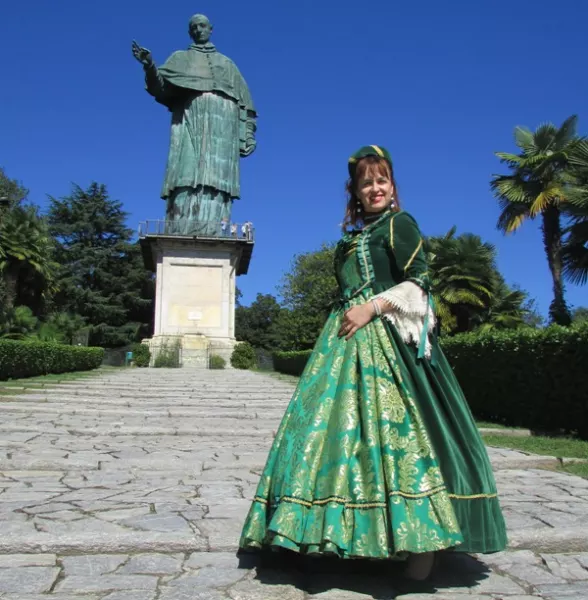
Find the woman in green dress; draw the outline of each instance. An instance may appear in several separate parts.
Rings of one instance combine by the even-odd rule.
[[[283,548],[304,554],[334,554],[343,558],[408,558],[407,576],[417,579],[426,578],[431,571],[435,552],[443,549],[484,554],[505,549],[506,533],[490,462],[470,411],[458,383],[436,340],[428,271],[422,237],[414,218],[399,208],[391,158],[383,147],[366,145],[349,159],[348,203],[343,235],[335,251],[335,269],[341,295],[318,339],[276,435],[241,535],[240,548]]]

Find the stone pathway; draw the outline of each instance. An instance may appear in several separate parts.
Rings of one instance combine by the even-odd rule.
[[[511,542],[511,551],[484,557],[472,557],[449,553],[442,556],[434,583],[419,586],[401,581],[397,564],[360,561],[304,561],[277,557],[260,562],[255,555],[238,560],[235,555],[239,533],[275,430],[293,391],[289,384],[260,374],[236,371],[136,370],[104,373],[96,377],[0,397],[0,600],[274,600],[348,600],[399,598],[404,600],[497,599],[521,600],[535,598],[571,600],[588,599],[588,480],[545,469],[557,465],[556,459],[491,448]]]

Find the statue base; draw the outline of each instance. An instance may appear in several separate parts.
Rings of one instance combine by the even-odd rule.
[[[148,342],[152,356],[151,367],[156,363],[197,368],[207,368],[212,355],[222,356],[226,362],[226,367],[230,369],[230,359],[235,343],[235,276],[247,273],[253,248],[253,239],[219,238],[213,237],[205,238],[168,234],[154,234],[140,236],[140,242],[146,267],[155,273],[156,281],[154,335]]]

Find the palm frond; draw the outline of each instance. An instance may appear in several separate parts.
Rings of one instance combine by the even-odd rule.
[[[569,116],[555,133],[554,138],[554,144],[558,147],[564,147],[577,137],[577,131],[578,119],[577,115]]]
[[[520,148],[524,150],[529,148],[533,148],[534,144],[534,139],[533,134],[527,127],[517,126],[514,131],[514,140],[516,145]]]
[[[497,223],[497,229],[506,233],[512,233],[519,229],[528,218],[531,218],[528,207],[524,204],[520,203],[514,203],[512,204],[506,201],[501,201],[500,206],[502,210]]]

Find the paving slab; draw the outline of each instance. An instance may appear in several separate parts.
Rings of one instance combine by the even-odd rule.
[[[183,369],[125,369],[74,382],[22,388],[17,394],[0,397],[0,600],[199,600],[273,600],[361,600],[367,598],[402,598],[407,600],[588,599],[588,480],[553,470],[561,461],[498,448],[489,448],[509,532],[510,549],[494,555],[469,557],[458,553],[446,553],[432,581],[421,586],[404,581],[399,564],[356,561],[334,564],[277,556],[267,564],[256,555],[236,556],[239,533],[273,437],[294,389],[292,385],[264,374],[241,371],[203,371]]]

